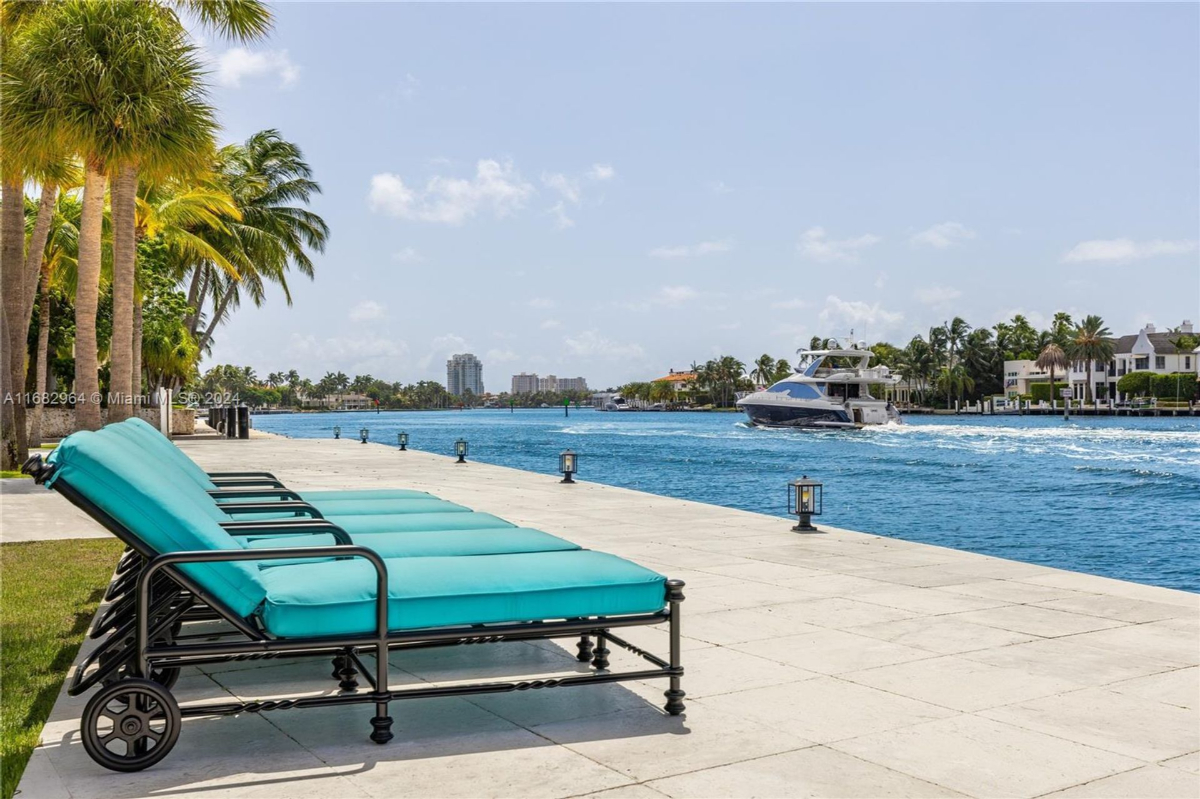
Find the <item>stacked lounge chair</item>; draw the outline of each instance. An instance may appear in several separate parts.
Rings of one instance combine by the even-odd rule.
[[[403,699],[517,691],[656,678],[668,679],[666,711],[674,716],[684,712],[678,614],[684,585],[612,555],[583,549],[563,539],[412,490],[292,492],[268,472],[206,473],[158,432],[138,419],[66,437],[45,463],[36,455],[24,469],[93,517],[127,545],[89,634],[100,642],[76,670],[67,691],[74,696],[100,686],[85,707],[80,738],[94,761],[116,771],[137,771],[161,761],[177,741],[183,718],[346,704],[374,704],[370,739],[381,744],[392,739],[389,703]],[[556,638],[578,638],[578,659],[594,667],[589,673],[542,680],[390,689],[387,672],[388,650]],[[179,705],[169,690],[184,666],[276,657],[331,658],[340,693],[270,700]],[[665,660],[624,641],[614,629],[667,622],[670,629],[670,655]],[[609,642],[644,658],[652,668],[621,672],[609,671]],[[362,653],[375,656],[374,666],[363,664]]]

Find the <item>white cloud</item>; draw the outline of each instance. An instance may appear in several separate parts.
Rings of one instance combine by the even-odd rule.
[[[291,60],[287,50],[273,50],[251,51],[243,47],[236,47],[217,55],[215,63],[215,80],[220,85],[238,89],[242,84],[243,79],[251,79],[271,75],[278,75],[279,85],[285,87],[293,85],[299,79],[300,67]]]
[[[414,263],[422,261],[423,257],[412,247],[406,247],[392,254],[392,260],[403,263]]]
[[[333,370],[340,370],[352,373],[391,373],[396,367],[398,362],[407,356],[409,349],[404,341],[391,336],[371,334],[357,337],[332,337],[320,339],[312,335],[302,336],[294,333],[284,354],[288,363],[295,364],[300,371],[318,374]]]
[[[945,249],[955,244],[975,238],[976,233],[958,222],[949,221],[933,225],[927,229],[914,234],[910,238],[910,244],[931,246],[937,249]]]
[[[797,298],[773,302],[770,306],[772,309],[783,310],[794,310],[803,308],[809,305],[807,301]]]
[[[700,296],[698,291],[690,286],[679,285],[675,286],[662,286],[652,295],[633,301],[622,303],[620,307],[639,312],[645,312],[655,307],[675,307],[695,299]]]
[[[723,323],[718,326],[719,329],[729,331],[740,329],[742,323],[738,322],[732,322],[728,323]]]
[[[505,349],[491,349],[486,353],[485,362],[493,362],[502,363],[511,362],[517,360],[519,356],[515,352],[507,348]]]
[[[543,184],[559,194],[566,200],[577,205],[581,200],[579,184],[577,180],[568,177],[562,173],[543,173],[541,179]]]
[[[609,164],[596,163],[590,168],[586,174],[589,179],[597,181],[608,181],[615,177],[615,169]]]
[[[869,332],[877,336],[889,327],[901,321],[903,317],[902,313],[889,311],[881,307],[880,303],[869,304],[863,301],[851,301],[843,300],[835,295],[829,295],[826,299],[826,304],[818,316],[823,328],[829,331],[828,335],[836,336],[843,328],[856,327],[856,335],[864,335]]]
[[[919,301],[928,305],[942,305],[950,302],[962,296],[962,292],[958,289],[946,286],[934,285],[914,290],[914,297]]]
[[[1139,242],[1126,238],[1105,240],[1099,239],[1080,242],[1062,256],[1062,261],[1068,263],[1103,261],[1125,261],[1138,260],[1157,256],[1187,254],[1197,249],[1197,242],[1193,240],[1163,240],[1159,239]]]
[[[482,159],[477,162],[476,175],[472,179],[437,176],[430,177],[422,190],[416,190],[407,186],[401,177],[392,173],[382,173],[373,175],[368,199],[371,210],[404,219],[459,225],[481,211],[490,210],[497,219],[509,216],[522,209],[536,191],[532,185],[523,181],[511,162]]]
[[[470,347],[467,341],[462,337],[451,332],[434,338],[431,342],[430,349],[426,355],[419,359],[418,364],[422,370],[429,368],[435,359],[448,359],[451,354],[470,352]]]
[[[350,311],[348,316],[351,321],[356,322],[372,321],[382,319],[387,315],[384,306],[374,301],[369,300],[365,300],[354,306]]]
[[[874,287],[878,290],[882,290],[886,286],[888,275],[884,272],[879,272],[876,277],[873,283]]]
[[[561,230],[571,228],[576,224],[573,219],[567,215],[565,202],[561,200],[550,208],[548,212],[555,217],[555,226]]]
[[[691,245],[663,246],[655,248],[648,252],[651,257],[666,259],[672,259],[698,257],[718,253],[728,252],[733,249],[734,241],[728,238],[719,240],[706,241]]]
[[[556,307],[556,301],[550,298],[542,297],[536,297],[529,299],[527,303],[530,308],[549,309]]]
[[[561,328],[562,324],[558,319],[546,319],[540,324],[540,328],[544,330],[548,330]]]
[[[733,188],[729,187],[724,181],[717,180],[709,184],[709,187],[713,194],[722,195],[733,192]]]
[[[834,240],[827,238],[825,230],[820,227],[814,227],[804,232],[797,246],[798,251],[805,257],[820,261],[857,261],[859,251],[874,245],[880,241],[880,237],[869,233],[848,239]]]
[[[563,341],[571,355],[582,357],[591,356],[602,357],[613,360],[643,358],[645,354],[643,348],[636,343],[628,344],[618,343],[604,337],[597,330],[587,330],[573,337],[565,337]]]

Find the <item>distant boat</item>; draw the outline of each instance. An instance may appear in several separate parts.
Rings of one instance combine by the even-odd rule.
[[[867,368],[873,353],[862,344],[842,350],[835,340],[829,350],[799,350],[795,373],[762,390],[741,397],[736,404],[745,411],[752,424],[766,427],[823,428],[852,428],[903,422],[892,402],[873,397],[869,391],[871,385],[895,385],[900,379],[885,366]]]

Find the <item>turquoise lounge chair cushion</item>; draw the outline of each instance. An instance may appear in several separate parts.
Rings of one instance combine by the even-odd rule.
[[[469,530],[511,528],[516,526],[492,514],[478,512],[465,513],[419,513],[388,515],[326,516],[326,520],[337,525],[353,536],[360,534],[379,533],[430,532],[452,530]]]
[[[436,498],[422,499],[370,499],[364,500],[348,499],[323,500],[310,503],[326,516],[393,515],[416,513],[426,514],[431,513],[460,513],[472,511],[468,507]]]
[[[665,580],[661,575],[612,555],[585,550],[577,551],[454,557],[401,558],[387,561],[389,626],[393,631],[435,627],[659,612],[664,606]],[[372,633],[375,628],[376,571],[366,560],[358,559],[270,568],[260,572],[268,590],[261,612],[262,625],[271,634],[282,638]]]
[[[468,556],[578,550],[580,546],[539,530],[512,527],[487,530],[452,530],[428,532],[355,534],[352,538],[354,544],[368,547],[386,558]],[[336,542],[332,535],[313,535],[246,538],[243,543],[248,549],[299,546],[334,546]],[[269,561],[263,566],[270,567]]]
[[[178,485],[171,472],[158,468],[121,440],[82,430],[63,439],[54,452],[55,469],[47,483],[48,488],[63,480],[140,539],[150,549],[158,553],[204,550],[241,550],[241,545],[220,527],[211,514],[215,511],[210,500],[207,508],[197,494]],[[253,562],[182,565],[181,570],[240,615],[247,616],[258,607],[266,592],[259,570]]]
[[[413,489],[399,489],[385,488],[383,489],[374,489],[297,491],[304,500],[313,503],[330,500],[343,500],[347,499],[362,500],[426,499],[437,499],[430,493]]]
[[[123,422],[106,426],[104,432],[134,441],[156,457],[177,468],[183,475],[205,491],[218,488],[208,474],[152,425],[137,417],[131,417]],[[297,492],[308,502],[336,499],[355,500],[388,499],[436,499],[426,492],[409,489],[368,489],[364,490],[322,490]]]

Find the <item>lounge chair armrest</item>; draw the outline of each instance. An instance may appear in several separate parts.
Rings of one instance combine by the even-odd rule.
[[[218,503],[217,507],[229,514],[277,513],[283,511],[292,511],[298,514],[307,514],[315,518],[324,518],[320,511],[307,502],[284,500],[282,501],[255,503],[248,502],[242,503]]]
[[[263,478],[275,480],[277,479],[273,473],[262,471],[257,472],[253,471],[234,471],[230,472],[207,472],[208,477],[212,479],[227,478]]]
[[[246,519],[236,519],[219,523],[220,526],[228,531],[267,526],[290,530],[330,524],[325,518],[304,517],[296,517],[276,518],[268,520]]]
[[[348,546],[354,543],[347,532],[339,526],[326,522],[316,522],[303,525],[274,524],[270,522],[244,524],[240,523],[226,524],[221,525],[231,536],[246,536],[262,534],[282,533],[290,536],[327,534],[332,536],[339,546]]]
[[[173,552],[159,555],[150,560],[139,577],[137,589],[137,647],[138,673],[145,675],[150,673],[148,658],[151,581],[162,568],[192,563],[216,563],[220,562],[335,558],[360,557],[367,560],[374,567],[377,579],[376,608],[376,640],[380,657],[386,658],[388,630],[388,575],[386,563],[380,555],[370,548],[359,545],[352,546],[275,548],[248,550],[210,550]],[[381,665],[381,682],[387,681]]]
[[[220,488],[249,487],[254,487],[259,486],[271,488],[284,488],[285,486],[278,480],[273,478],[257,477],[210,478],[213,484]]]
[[[246,498],[274,498],[285,500],[303,501],[302,497],[296,492],[282,488],[270,488],[230,489],[221,488],[207,492],[213,499],[218,500]]]

